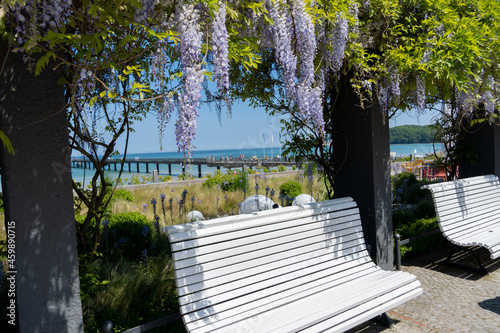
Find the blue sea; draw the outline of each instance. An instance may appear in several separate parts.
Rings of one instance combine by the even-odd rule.
[[[236,149],[214,150],[208,150],[192,151],[192,158],[216,157],[217,159],[222,158],[240,157],[251,158],[255,156],[259,158],[275,156],[281,156],[281,151],[279,147],[272,148],[268,147],[264,149]],[[400,145],[390,145],[390,152],[395,152],[397,157],[404,156],[409,156],[410,154],[421,155],[432,153],[434,149],[432,144],[404,144]],[[155,153],[127,154],[127,159],[135,159],[136,157],[140,159],[153,158],[181,158],[185,155],[175,152],[159,152]],[[72,176],[76,181],[88,184],[95,171],[93,170],[76,168],[72,168]],[[122,179],[129,179],[134,176],[142,177],[146,175],[146,168],[145,164],[139,164],[139,172],[137,172],[137,167],[135,163],[131,164],[132,172],[128,172],[128,165],[124,165],[124,171],[122,174]],[[215,173],[218,168],[202,166],[202,176]],[[172,175],[174,178],[183,172],[181,165],[172,165]],[[159,175],[169,175],[168,165],[159,165]],[[197,176],[198,174],[198,167],[193,165],[191,171],[188,166],[185,171]],[[106,171],[106,175],[112,178],[118,177],[118,172],[112,171]],[[150,164],[149,169],[151,175],[154,166]],[[436,149],[440,149],[440,145],[436,145]],[[225,172],[225,168],[221,168],[221,172]],[[78,158],[81,156],[73,156],[73,158]]]
[[[281,156],[281,151],[279,147],[267,147],[263,149],[254,148],[250,149],[235,149],[213,150],[201,150],[192,152],[192,158],[199,158],[214,157],[217,159],[224,158],[234,158],[239,157],[250,158],[254,157],[261,158],[265,156],[269,158],[272,156]],[[184,158],[183,153],[171,152],[158,152],[156,153],[145,153],[127,154],[127,159],[133,159],[137,158],[140,160],[150,158]],[[88,184],[95,171],[93,170],[76,168],[72,168],[73,179],[78,182]],[[129,178],[136,176],[140,178],[146,175],[146,164],[139,164],[139,172],[137,172],[137,163],[131,163],[132,172],[128,172],[128,163],[124,167],[124,172],[122,172],[122,179]],[[202,176],[213,174],[217,171],[217,167],[212,167],[202,166]],[[171,165],[173,179],[182,173],[182,165]],[[185,171],[197,177],[198,175],[198,166],[195,165],[191,166],[187,165]],[[169,175],[168,165],[164,164],[159,164],[159,175]],[[118,177],[118,172],[105,170],[106,175],[112,178]],[[154,167],[156,169],[156,165],[149,164],[150,176]],[[225,168],[221,168],[221,172],[226,172]],[[71,158],[82,158],[76,155]],[[121,156],[117,156],[113,158],[118,158]]]

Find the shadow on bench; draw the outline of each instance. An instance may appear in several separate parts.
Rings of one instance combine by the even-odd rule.
[[[205,332],[215,330],[219,332],[291,332],[345,331],[375,317],[387,320],[386,311],[421,294],[420,284],[414,275],[405,272],[385,271],[376,266],[370,258],[366,250],[359,213],[356,203],[349,197],[295,207],[290,207],[168,227],[167,231],[171,242],[180,309],[186,329],[190,332]]]

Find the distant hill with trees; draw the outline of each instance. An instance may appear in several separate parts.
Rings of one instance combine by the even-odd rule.
[[[422,125],[424,126],[416,125],[403,125],[390,128],[390,144],[403,144],[426,143],[432,143],[434,136],[434,132],[429,125]]]

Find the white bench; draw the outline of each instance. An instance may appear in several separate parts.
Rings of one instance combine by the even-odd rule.
[[[171,244],[180,309],[185,326],[189,332],[295,332],[344,331],[379,315],[387,318],[386,311],[421,294],[420,284],[414,275],[405,272],[385,271],[377,267],[370,258],[365,246],[359,212],[355,202],[350,197],[328,201],[265,211],[173,226],[167,228]]]
[[[455,245],[467,247],[481,246],[489,249],[491,260],[500,257],[500,184],[497,176],[487,175],[446,182],[425,185],[420,188],[431,190],[439,225],[444,236]]]

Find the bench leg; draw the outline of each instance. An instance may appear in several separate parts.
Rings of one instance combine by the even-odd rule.
[[[481,247],[475,248],[473,249],[460,247],[452,243],[448,257],[445,259],[444,263],[448,265],[458,267],[464,269],[472,270],[485,275],[489,274],[489,272],[483,264],[480,255]],[[465,250],[466,253],[471,253],[478,263],[478,268],[469,265],[456,262],[452,261],[452,256],[461,250]]]
[[[387,328],[391,328],[394,327],[394,322],[385,312],[380,315],[372,319],[374,322]]]

